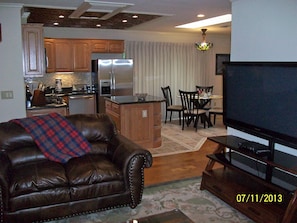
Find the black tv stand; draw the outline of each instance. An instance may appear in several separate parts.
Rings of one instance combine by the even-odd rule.
[[[297,174],[297,171],[286,168],[272,161],[269,157],[259,155],[244,148],[240,148],[240,143],[248,143],[247,140],[234,136],[221,136],[217,137],[211,137],[207,139],[219,144],[214,153],[207,155],[209,161],[203,173],[202,177],[201,190],[206,189],[223,200],[227,203],[240,211],[256,222],[285,223],[290,223],[297,222],[297,216],[296,212],[297,208],[297,195],[296,188],[293,192],[276,184],[271,181],[271,177],[275,168],[283,170],[293,174]],[[263,164],[266,169],[264,173],[266,177],[262,178],[234,165],[232,162],[233,150],[237,154],[241,154]],[[222,164],[222,168],[213,169],[215,162]],[[264,146],[262,149],[269,149]]]

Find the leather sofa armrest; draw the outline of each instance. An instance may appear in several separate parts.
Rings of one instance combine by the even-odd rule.
[[[147,150],[121,135],[117,135],[113,141],[116,142],[116,147],[112,157],[113,162],[120,168],[122,169],[125,179],[126,186],[129,190],[131,195],[132,204],[130,204],[130,208],[135,208],[141,201],[144,185],[144,168],[148,168],[152,166],[152,161],[153,161],[151,153]]]
[[[118,134],[112,141],[112,146],[114,147],[114,151],[112,157],[113,162],[117,164],[118,166],[122,168],[126,167],[129,163],[132,157],[137,156],[143,156],[144,158],[144,167],[148,168],[151,167],[152,163],[152,156],[150,152],[132,141],[123,136]]]
[[[0,184],[1,196],[0,198],[1,210],[6,210],[8,206],[8,200],[9,192],[8,194],[9,176],[9,171],[11,164],[9,159],[5,153],[1,152],[0,155]],[[1,215],[2,217],[2,214]]]

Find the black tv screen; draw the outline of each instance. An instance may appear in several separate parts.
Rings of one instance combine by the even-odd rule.
[[[262,137],[269,139],[279,140],[280,143],[284,143],[297,148],[297,63],[293,62],[231,62],[226,64],[226,71],[223,78],[224,108],[224,122],[227,126]]]

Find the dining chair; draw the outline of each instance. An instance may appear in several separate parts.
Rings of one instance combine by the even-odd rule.
[[[165,124],[167,120],[167,113],[170,112],[170,121],[171,123],[172,116],[172,112],[178,112],[179,116],[179,123],[181,126],[181,116],[183,109],[182,105],[173,105],[172,100],[172,95],[171,91],[170,86],[165,86],[167,87],[161,87],[161,89],[163,93],[163,95],[166,101],[166,107],[165,120]]]
[[[213,125],[215,125],[216,119],[216,115],[223,115],[223,108],[215,107],[211,108],[209,110],[209,117],[210,121],[211,119],[212,114],[214,116],[213,119]]]
[[[211,93],[212,95],[214,86],[200,86],[196,85],[196,90],[200,93],[198,94],[204,93],[202,92],[209,94],[207,93]]]
[[[193,120],[194,124],[194,126],[196,129],[197,132],[199,116],[201,119],[202,123],[204,123],[204,127],[205,129],[207,117],[206,112],[206,111],[197,107],[196,101],[199,99],[199,94],[196,92],[198,91],[185,91],[179,90],[180,95],[183,108],[183,117],[182,130],[184,130],[184,124],[186,120],[187,127]]]
[[[205,93],[206,94],[209,95],[209,94],[211,95],[213,94],[213,90],[214,86],[200,86],[196,85],[196,89],[199,94],[200,97],[203,97]],[[205,99],[200,99],[200,104],[203,104],[203,109],[208,110],[211,108],[211,100]],[[201,105],[200,107],[202,107]]]

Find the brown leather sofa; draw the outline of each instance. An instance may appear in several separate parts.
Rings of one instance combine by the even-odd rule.
[[[92,145],[91,152],[81,157],[70,159],[66,164],[52,161],[46,158],[36,145],[29,134],[20,126],[11,122],[0,123],[0,202],[1,208],[0,222],[38,222],[61,218],[119,207],[126,206],[134,208],[141,202],[144,183],[144,168],[152,166],[152,158],[151,153],[117,133],[115,126],[108,116],[104,114],[94,115],[74,115],[66,116]]]

